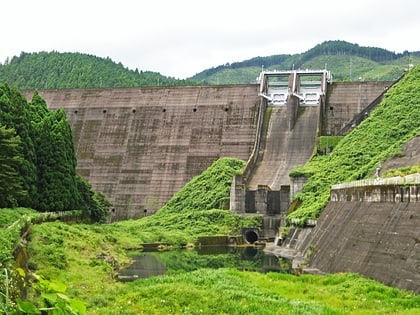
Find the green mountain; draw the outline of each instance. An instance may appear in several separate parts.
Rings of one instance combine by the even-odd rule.
[[[314,69],[323,69],[327,68],[333,74],[334,80],[343,81],[347,81],[366,80],[370,81],[383,80],[394,80],[400,77],[409,66],[411,64],[416,65],[420,65],[420,52],[410,52],[406,51],[398,54],[381,48],[369,47],[364,47],[343,41],[326,41],[301,54],[288,55],[284,54],[265,57],[258,57],[243,61],[230,64],[221,65],[201,72],[190,78],[203,84],[239,84],[254,83],[256,78],[262,69],[269,70]]]
[[[13,57],[10,61],[7,59],[3,65],[0,64],[0,81],[19,88],[20,89],[51,89],[74,88],[97,88],[120,87],[149,86],[155,86],[162,85],[166,86],[179,85],[191,85],[196,84],[192,81],[182,80],[164,76],[159,73],[147,71],[131,70],[125,67],[120,63],[116,63],[109,58],[102,58],[91,55],[79,53],[61,53],[54,51],[50,52],[28,53],[23,52],[18,56]]]
[[[381,48],[365,47],[343,41],[326,41],[301,54],[288,55],[284,54],[262,57],[256,57],[248,60],[222,65],[205,70],[185,80],[180,80],[162,75],[156,72],[133,70],[129,69],[120,63],[116,63],[108,57],[104,58],[80,53],[60,53],[55,51],[49,52],[27,53],[25,51],[0,65],[0,81],[22,89],[51,89],[74,88],[101,88],[147,86],[242,84],[255,83],[258,76],[262,70],[319,69],[326,68],[332,72],[334,80],[345,81],[367,80],[371,81],[382,80],[394,80],[400,77],[411,64],[420,65],[420,52],[412,52],[394,53]]]

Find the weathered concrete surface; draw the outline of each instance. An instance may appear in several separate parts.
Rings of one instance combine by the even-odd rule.
[[[177,191],[194,176],[200,173],[218,158],[227,156],[248,160],[256,139],[257,107],[259,102],[257,85],[239,85],[235,86],[138,88],[98,89],[42,90],[38,93],[44,98],[51,109],[62,108],[66,111],[72,128],[78,163],[78,173],[90,181],[95,189],[105,193],[115,206],[115,219],[135,218],[142,215],[145,207],[151,212],[160,208]],[[353,84],[334,83],[329,96],[335,109],[327,118],[332,125],[342,125],[353,118],[370,100],[360,101],[361,96],[348,87]],[[372,99],[382,91],[384,83],[354,83],[359,94],[372,89]],[[307,139],[303,138],[296,141],[314,141],[312,136]],[[33,93],[26,90],[25,94],[29,100]],[[280,147],[280,151],[288,151],[289,147]],[[338,128],[330,128],[331,133]]]
[[[258,164],[247,185],[249,189],[257,189],[257,185],[264,185],[268,186],[273,190],[280,190],[280,185],[291,185],[289,174],[294,167],[305,164],[313,154],[317,133],[320,111],[320,106],[313,106],[309,107],[300,107],[301,112],[296,121],[293,129],[289,130],[288,118],[286,114],[286,107],[282,107],[272,108],[271,116],[268,128],[262,160]]]
[[[417,165],[420,165],[420,135],[418,135],[404,145],[402,148],[403,155],[398,156],[390,158],[382,164],[381,170],[381,174],[383,174],[388,170]]]
[[[258,91],[257,85],[233,86],[144,88],[51,90],[38,91],[50,108],[64,108],[70,121],[78,160],[77,170],[80,175],[89,180],[94,188],[105,193],[115,205],[115,219],[135,218],[143,215],[143,209],[147,208],[149,213],[158,210],[177,191],[194,176],[199,174],[218,158],[227,156],[247,160],[250,154],[255,138],[255,132]]]
[[[325,115],[325,119],[322,132],[326,135],[335,135],[349,122],[389,87],[393,84],[393,82],[381,81],[376,82],[336,82],[328,86],[327,101],[327,109]]]
[[[316,268],[324,272],[332,273],[337,272],[355,272],[392,286],[420,292],[420,201],[415,197],[413,202],[398,202],[340,201],[335,202],[331,201],[323,212],[316,226],[308,239],[304,241],[298,251],[302,253],[312,253],[309,260],[309,268]],[[418,184],[416,190],[418,199],[419,195],[419,189]]]

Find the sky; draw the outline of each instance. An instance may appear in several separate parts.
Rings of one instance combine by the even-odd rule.
[[[206,69],[229,63],[238,62],[260,56],[302,53],[327,40],[342,40],[362,46],[379,47],[398,53],[405,51],[420,51],[420,0],[385,1],[381,0],[354,0],[348,1],[326,0],[253,0],[120,0],[116,1],[102,0],[9,0],[1,3],[0,34],[0,64],[24,51],[29,53],[42,51],[75,52],[84,53],[104,58],[108,57],[130,69],[159,72],[163,75],[181,79],[190,77]]]

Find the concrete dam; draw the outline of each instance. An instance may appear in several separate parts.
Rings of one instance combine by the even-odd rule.
[[[394,82],[329,82],[327,73],[318,72],[308,77],[306,73],[267,73],[260,78],[260,84],[225,86],[49,90],[38,91],[51,109],[64,108],[71,125],[78,162],[77,172],[90,181],[94,189],[103,192],[114,205],[112,220],[118,220],[141,217],[145,208],[150,212],[157,211],[185,184],[221,157],[234,157],[247,161],[246,171],[232,179],[230,209],[243,215],[259,213],[264,215],[263,232],[265,237],[272,238],[285,215],[296,188],[287,175],[293,167],[304,164],[312,155],[318,136],[343,134],[357,125],[380,100],[383,94]],[[289,247],[308,258],[308,267],[325,272],[357,272],[386,284],[419,292],[420,288],[419,268],[420,254],[419,215],[420,189],[418,182],[414,184],[375,184],[369,189],[360,186],[332,189],[331,200],[314,228],[291,229]],[[406,157],[419,163],[418,148],[420,137],[410,144],[415,154]],[[33,92],[26,91],[29,100]]]
[[[103,192],[114,205],[112,219],[117,220],[142,217],[144,208],[150,213],[158,210],[185,184],[208,167],[219,157],[235,157],[246,161],[256,156],[255,161],[263,165],[250,182],[250,187],[268,187],[266,180],[274,180],[274,191],[283,188],[282,193],[289,194],[287,173],[293,164],[303,164],[309,158],[314,146],[316,134],[335,135],[390,86],[393,82],[330,83],[319,106],[299,106],[301,96],[291,96],[293,107],[286,106],[283,90],[289,85],[289,73],[286,78],[270,87],[274,100],[267,100],[267,88],[260,84],[225,86],[179,87],[44,90],[38,91],[51,109],[62,108],[66,111],[72,130],[78,163],[77,170],[80,175],[90,181],[94,189]],[[274,157],[280,152],[289,156],[279,161],[283,165],[278,168],[280,181],[266,175],[265,167],[269,169]],[[298,160],[290,150],[297,146],[305,151]],[[320,99],[315,93],[307,93],[307,102],[313,102],[310,97]],[[25,94],[29,100],[33,93],[26,90]],[[269,126],[262,135],[263,123]],[[273,139],[288,139],[276,143]],[[268,107],[272,115],[265,115]],[[261,145],[256,153],[256,144]],[[282,210],[288,205],[282,204]],[[262,155],[264,148],[268,151]]]

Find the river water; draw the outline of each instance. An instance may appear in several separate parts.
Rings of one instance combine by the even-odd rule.
[[[262,249],[255,247],[206,246],[198,249],[182,249],[166,251],[142,252],[134,252],[130,254],[133,263],[126,268],[121,270],[119,274],[119,280],[123,282],[135,280],[141,278],[146,278],[166,274],[169,270],[176,271],[180,270],[187,271],[191,271],[202,268],[236,268],[240,270],[255,271],[263,273],[268,272],[292,273],[291,262],[289,259],[281,258],[269,253],[265,253]]]

